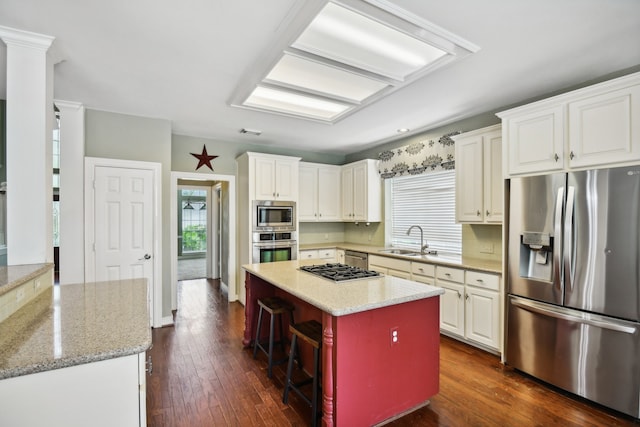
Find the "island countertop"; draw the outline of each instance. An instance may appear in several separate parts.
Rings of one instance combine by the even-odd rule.
[[[59,285],[49,288],[0,324],[0,379],[14,377],[145,352],[151,345],[147,284],[145,279],[133,279],[116,281]]]
[[[299,270],[300,265],[313,265],[315,260],[294,260],[290,261],[242,265],[244,270],[334,316],[341,316],[421,299],[434,297],[444,293],[443,289],[425,284],[390,276],[384,276],[368,279],[362,279],[338,283],[319,277],[307,272]]]

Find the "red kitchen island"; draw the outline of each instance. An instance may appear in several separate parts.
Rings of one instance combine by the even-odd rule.
[[[427,404],[439,389],[439,296],[444,292],[441,288],[394,277],[386,276],[336,283],[298,269],[300,265],[313,264],[314,259],[243,265],[246,274],[245,329],[243,344],[248,347],[253,344],[258,313],[257,298],[276,295],[291,301],[295,307],[295,322],[315,319],[323,324],[322,365],[322,394],[323,426],[369,426],[392,420]],[[305,370],[311,371],[306,362],[312,360],[310,350],[302,347]],[[261,331],[269,331],[265,323]],[[398,341],[393,341],[394,331]]]

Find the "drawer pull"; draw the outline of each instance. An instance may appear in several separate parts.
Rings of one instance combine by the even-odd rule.
[[[484,280],[480,279],[477,279],[477,282],[482,283],[484,283]]]

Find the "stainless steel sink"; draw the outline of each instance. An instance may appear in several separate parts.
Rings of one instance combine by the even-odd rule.
[[[385,249],[378,251],[381,253],[393,254],[400,255],[420,255],[419,252],[407,249],[399,249],[395,248],[397,249]]]

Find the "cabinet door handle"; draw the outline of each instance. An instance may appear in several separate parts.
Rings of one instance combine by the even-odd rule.
[[[559,161],[559,157],[557,153],[554,153],[554,159],[557,163]]]
[[[490,216],[490,213],[487,209],[486,214],[486,216]]]
[[[456,291],[459,299],[461,298],[461,293],[458,291]]]
[[[466,294],[465,298],[467,299],[465,300],[469,300],[469,294]]]
[[[477,216],[480,216],[481,214],[480,210],[477,210]]]
[[[576,157],[573,151],[571,151],[570,154],[570,156],[569,156],[572,161],[575,157]]]

